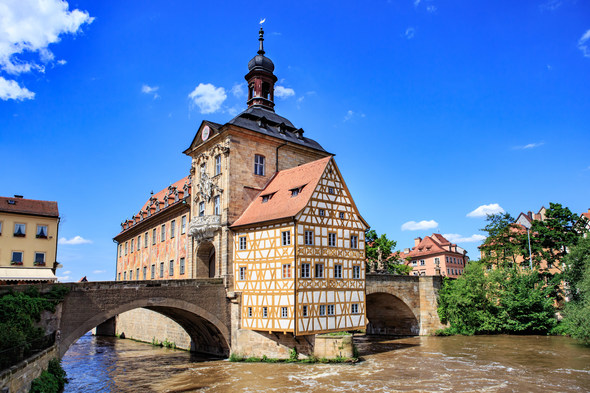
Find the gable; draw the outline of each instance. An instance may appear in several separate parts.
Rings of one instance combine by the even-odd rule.
[[[183,153],[188,155],[197,147],[205,143],[210,140],[216,135],[220,133],[221,125],[213,122],[207,121],[202,121],[202,122],[190,145]]]

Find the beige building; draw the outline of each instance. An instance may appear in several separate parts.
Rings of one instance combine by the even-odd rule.
[[[56,281],[55,271],[58,266],[56,259],[57,251],[59,216],[57,202],[26,199],[18,195],[12,197],[0,197],[0,283],[8,283]]]
[[[419,237],[415,239],[415,245],[412,249],[407,248],[402,252],[400,252],[400,257],[406,260],[405,264],[412,267],[411,275],[421,275],[426,276],[439,275],[456,278],[463,274],[464,269],[469,259],[466,250],[450,242],[443,235],[435,233],[423,238]]]

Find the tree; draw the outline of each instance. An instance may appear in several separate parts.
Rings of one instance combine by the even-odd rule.
[[[378,268],[379,260],[383,263],[390,274],[400,274],[407,275],[413,269],[409,266],[406,266],[402,259],[400,259],[398,254],[392,252],[397,243],[395,240],[389,240],[385,234],[379,236],[375,230],[368,230],[365,234],[366,268],[367,272],[371,270],[371,267]]]
[[[518,226],[514,223],[514,219],[509,213],[497,213],[499,214],[488,215],[486,220],[488,224],[481,230],[487,232],[488,236],[484,242],[480,247],[483,255],[481,261],[489,266],[512,266],[517,263],[517,258],[521,255],[522,245],[522,237],[518,230]]]
[[[586,344],[590,344],[590,238],[581,238],[577,245],[571,248],[571,252],[564,258],[563,263],[565,272],[564,275],[568,288],[568,292],[570,299],[565,308],[565,316],[563,321],[566,328],[567,333]]]

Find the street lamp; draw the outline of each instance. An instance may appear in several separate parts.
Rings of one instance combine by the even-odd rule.
[[[526,228],[527,232],[528,242],[529,252],[529,256],[530,268],[532,271],[532,256],[530,238],[530,229],[532,226],[531,222],[528,220],[523,220],[519,223],[522,225]]]

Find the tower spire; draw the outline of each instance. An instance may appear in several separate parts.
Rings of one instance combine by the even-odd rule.
[[[259,49],[257,53],[261,55],[264,55],[265,53],[263,46],[264,37],[263,39],[264,32],[262,27],[260,27],[259,34]]]

